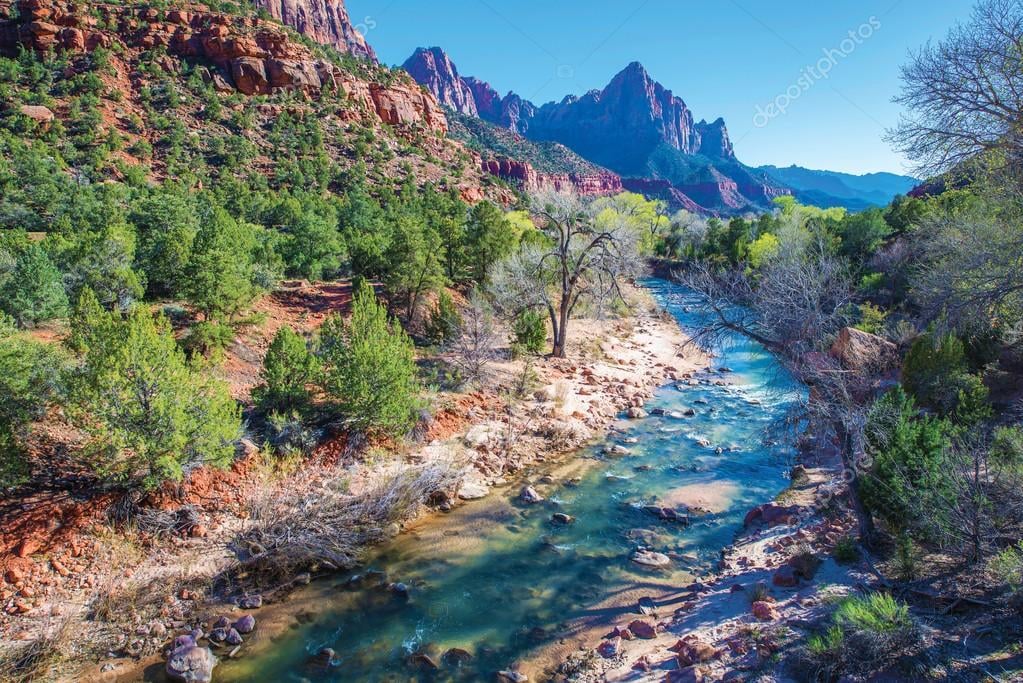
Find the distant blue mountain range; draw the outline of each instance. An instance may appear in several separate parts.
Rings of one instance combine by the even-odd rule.
[[[793,189],[795,195],[801,202],[825,208],[840,206],[856,211],[875,206],[885,206],[897,195],[906,194],[921,182],[912,177],[882,172],[859,175],[823,170],[813,170],[793,165],[783,168],[767,165],[757,169],[776,181]]]

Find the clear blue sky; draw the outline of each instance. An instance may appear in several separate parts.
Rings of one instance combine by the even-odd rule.
[[[890,101],[899,89],[898,70],[910,49],[943,35],[957,20],[969,18],[972,0],[618,0],[347,0],[349,11],[385,64],[400,64],[419,46],[440,46],[450,54],[462,73],[487,80],[503,94],[511,90],[539,104],[604,86],[627,62],[642,61],[652,76],[685,100],[698,120],[725,117],[740,160],[750,164],[798,165],[857,173],[879,171],[904,172],[906,163],[881,140],[885,129],[896,123],[900,109]],[[834,50],[827,79],[812,75],[798,83],[806,67],[816,65],[826,50]],[[771,116],[766,107],[788,91],[795,94],[784,114]],[[842,45],[851,30],[869,37]]]

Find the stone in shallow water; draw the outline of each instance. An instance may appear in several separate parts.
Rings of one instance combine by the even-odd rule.
[[[508,670],[497,671],[498,680],[504,683],[528,683],[529,679],[526,675],[516,671]]]
[[[217,659],[209,648],[202,648],[195,646],[184,646],[173,651],[167,661],[165,669],[168,676],[172,681],[180,681],[184,683],[208,683],[212,680],[213,670],[217,664]]]
[[[638,550],[630,557],[634,563],[650,567],[660,568],[670,566],[671,562],[670,558],[664,554],[646,550]]]
[[[461,648],[454,647],[447,650],[442,656],[442,660],[446,663],[458,666],[473,659],[473,655],[466,650]]]
[[[528,486],[523,488],[518,499],[528,504],[535,504],[543,502],[544,498],[532,486]]]
[[[476,500],[486,497],[489,493],[489,488],[485,485],[481,483],[472,481],[464,481],[458,491],[457,496],[463,500]]]

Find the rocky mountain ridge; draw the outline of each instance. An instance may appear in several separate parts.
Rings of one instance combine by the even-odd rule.
[[[677,207],[708,213],[732,214],[767,208],[774,197],[788,192],[785,186],[742,164],[737,159],[723,119],[697,121],[684,101],[651,77],[640,63],[634,61],[616,75],[605,88],[538,106],[512,93],[503,97],[485,81],[460,75],[452,60],[439,48],[420,48],[402,65],[419,83],[435,94],[443,105],[456,112],[481,119],[537,142],[558,142],[585,159],[622,178],[633,187],[656,187],[664,189],[657,194]]]

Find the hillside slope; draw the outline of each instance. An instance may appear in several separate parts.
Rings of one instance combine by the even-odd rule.
[[[26,138],[61,144],[66,163],[93,178],[123,179],[128,168],[152,178],[216,178],[225,175],[262,175],[274,186],[298,180],[331,189],[337,172],[362,164],[370,184],[393,186],[407,177],[419,186],[428,183],[455,188],[470,202],[489,196],[507,201],[511,195],[483,174],[479,157],[447,137],[448,122],[442,108],[407,75],[319,44],[271,20],[260,18],[253,6],[224,4],[227,11],[211,12],[201,5],[181,4],[178,9],[158,10],[139,4],[94,3],[88,7],[58,0],[24,0],[16,5],[0,2],[0,54],[15,57],[24,47],[45,56],[50,71],[31,83],[23,75],[5,84],[4,114]]]

